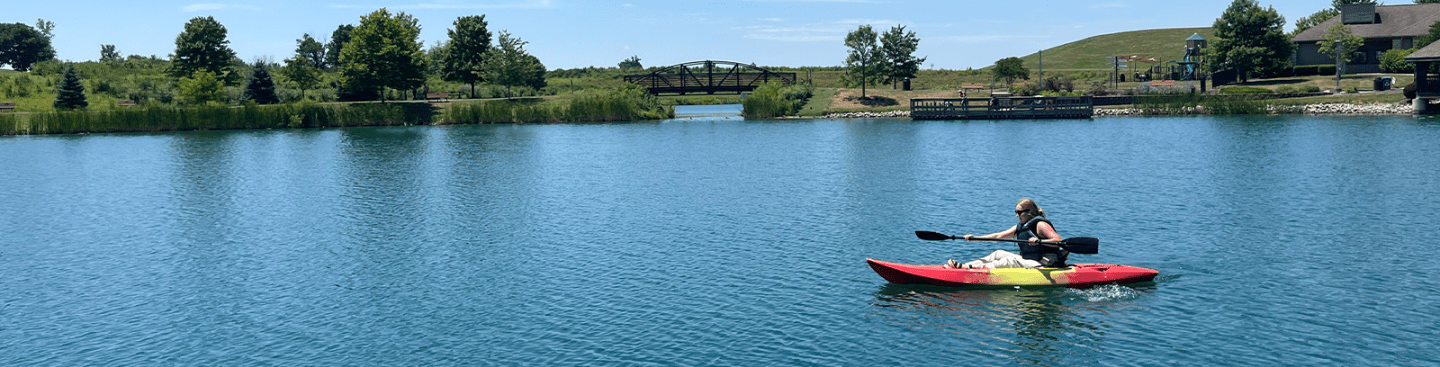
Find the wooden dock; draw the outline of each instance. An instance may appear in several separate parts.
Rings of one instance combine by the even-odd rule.
[[[1092,118],[1094,111],[1094,104],[1091,96],[1069,97],[1050,97],[1038,96],[1034,97],[953,98],[921,98],[911,99],[910,118],[918,120],[989,119],[1045,119],[1068,118]]]

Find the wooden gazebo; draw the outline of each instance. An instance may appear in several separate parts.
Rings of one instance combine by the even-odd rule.
[[[1429,73],[1440,60],[1440,42],[1435,42],[1410,54],[1405,60],[1415,65],[1415,77],[1416,95],[1414,103],[1416,113],[1435,113],[1440,111],[1427,111],[1427,106],[1430,100],[1440,99],[1440,77]]]

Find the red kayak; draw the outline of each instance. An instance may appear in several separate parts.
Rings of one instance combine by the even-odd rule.
[[[1107,284],[1122,284],[1151,281],[1158,275],[1158,270],[1124,265],[1102,264],[1077,264],[1064,268],[981,268],[967,269],[947,268],[943,265],[916,265],[886,262],[872,259],[866,259],[871,267],[883,278],[893,283],[902,284],[923,284],[959,287],[1038,286],[1046,286],[1076,288],[1085,288]]]

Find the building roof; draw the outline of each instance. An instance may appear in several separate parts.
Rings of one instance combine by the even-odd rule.
[[[1202,35],[1201,37],[1198,33],[1194,33],[1193,35],[1186,39],[1186,41],[1196,41],[1196,40],[1200,41],[1204,41],[1206,40]]]
[[[1407,61],[1412,62],[1423,61],[1427,62],[1440,61],[1440,42],[1434,42],[1413,52],[1404,59]]]
[[[1375,11],[1380,23],[1370,24],[1349,24],[1352,34],[1364,38],[1412,37],[1429,33],[1430,26],[1440,21],[1440,3],[1376,6]],[[1323,39],[1323,35],[1329,27],[1340,24],[1342,16],[1337,15],[1296,35],[1291,39],[1295,42],[1311,42]]]

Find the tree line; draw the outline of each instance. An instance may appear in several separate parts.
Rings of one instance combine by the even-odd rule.
[[[259,60],[249,63],[240,60],[230,46],[226,27],[211,16],[190,18],[175,40],[176,49],[168,61],[134,55],[123,59],[113,44],[100,45],[100,64],[114,68],[151,69],[158,64],[164,65],[163,72],[175,84],[174,100],[188,105],[227,101],[227,87],[243,87],[243,100],[263,104],[278,102],[272,70],[299,89],[301,100],[309,90],[331,89],[339,100],[384,100],[388,95],[415,98],[427,91],[428,79],[433,76],[444,81],[470,85],[470,96],[476,96],[476,84],[486,84],[505,88],[508,93],[512,88],[523,87],[532,92],[545,87],[545,66],[525,49],[526,41],[503,30],[493,38],[484,15],[459,17],[448,31],[448,38],[426,49],[419,39],[420,23],[411,15],[382,8],[361,17],[357,25],[345,24],[338,26],[326,44],[307,34],[296,40],[296,52],[280,64]],[[83,84],[68,81],[75,73],[73,63],[63,66],[62,71],[54,70],[55,51],[50,45],[53,23],[41,20],[33,27],[22,23],[0,24],[0,66],[7,65],[18,71],[30,71],[38,65],[47,73],[63,72],[65,76],[57,89],[65,103],[57,99],[56,108],[84,107]],[[147,79],[127,77],[129,83],[138,84],[140,88],[152,88],[154,83]],[[110,90],[113,80],[98,84]]]

